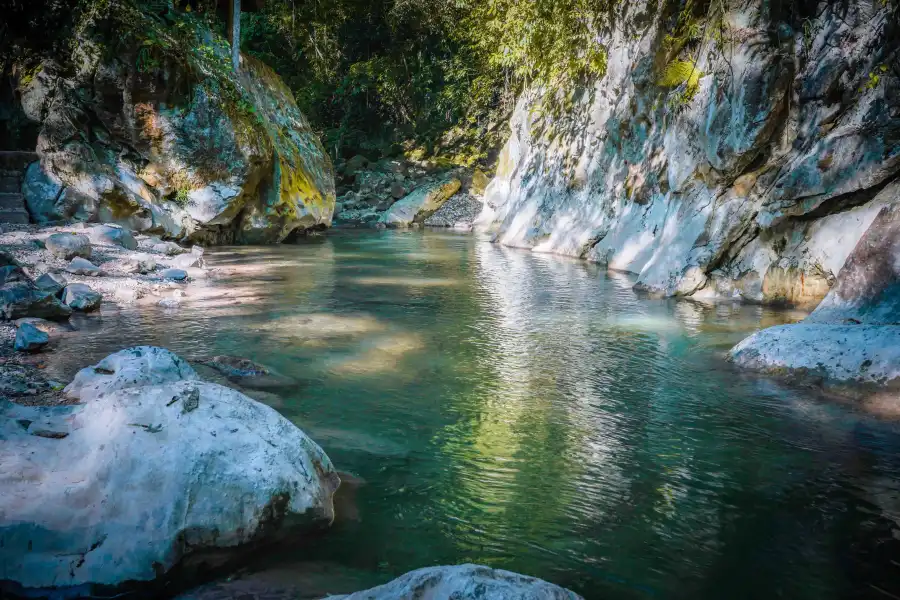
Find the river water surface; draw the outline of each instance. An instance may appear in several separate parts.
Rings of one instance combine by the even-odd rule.
[[[425,565],[476,562],[542,577],[594,599],[900,598],[900,430],[893,425],[768,380],[733,371],[721,358],[728,348],[754,329],[799,319],[802,315],[737,304],[706,305],[638,297],[631,278],[586,263],[497,247],[477,237],[428,232],[372,232],[363,234],[338,233],[301,244],[264,248],[224,248],[206,254],[217,276],[177,310],[138,306],[81,320],[79,332],[65,338],[48,369],[60,379],[120,348],[140,344],[162,345],[193,361],[220,354],[243,356],[269,366],[286,378],[276,387],[253,393],[303,428],[322,445],[337,467],[367,482],[330,531],[308,548],[282,551],[264,561],[288,579],[308,561],[336,565],[372,585]]]

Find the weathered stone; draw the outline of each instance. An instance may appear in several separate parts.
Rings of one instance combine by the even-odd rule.
[[[49,272],[42,275],[35,281],[35,285],[39,290],[53,294],[59,294],[67,284],[67,281],[61,274]]]
[[[332,496],[339,480],[327,456],[312,440],[274,410],[226,387],[198,381],[183,361],[159,348],[125,350],[89,369],[93,372],[119,371],[102,377],[119,380],[124,386],[80,387],[80,405],[52,409],[23,407],[0,401],[0,463],[19,466],[0,471],[0,501],[3,577],[29,591],[52,587],[56,593],[91,595],[126,584],[160,581],[178,563],[190,572],[216,564],[227,554],[302,534],[310,528],[328,524],[333,518]],[[174,364],[192,379],[172,381]],[[160,365],[168,376],[161,378],[150,371]],[[31,422],[28,432],[18,423]],[[38,436],[37,431],[51,432],[52,436]],[[148,354],[161,362],[146,361]]]
[[[0,288],[0,319],[13,320],[25,317],[35,317],[53,320],[66,320],[72,314],[72,310],[60,302],[54,294],[37,289],[31,282],[24,281],[10,284]]]
[[[357,172],[364,168],[369,164],[369,160],[365,156],[359,155],[355,155],[345,163],[343,171],[345,176],[350,177],[355,176]]]
[[[838,275],[835,285],[809,318],[809,322],[851,322],[867,324],[883,324],[900,325],[900,196],[898,202],[882,208],[845,263]]]
[[[407,193],[406,188],[403,184],[398,182],[392,183],[390,188],[391,196],[395,199],[400,199],[404,197]]]
[[[470,564],[465,565],[430,567],[416,570],[408,573],[384,585],[344,596],[329,596],[327,600],[418,600],[424,598],[442,599],[447,598],[474,600],[480,599],[505,600],[580,600],[580,596],[570,591],[539,579],[522,575],[508,571]]]
[[[35,352],[40,350],[46,346],[49,342],[49,335],[30,323],[25,322],[18,325],[15,340],[15,349],[24,352]]]
[[[203,266],[204,263],[202,255],[191,252],[175,257],[171,262],[172,266],[178,269],[185,269],[199,267]]]
[[[455,194],[462,187],[459,179],[452,177],[419,188],[401,200],[392,205],[388,211],[381,217],[381,221],[389,226],[398,227],[410,226],[413,222],[422,222],[442,206],[444,202]]]
[[[88,235],[93,243],[99,244],[116,245],[131,250],[137,249],[138,245],[131,232],[121,227],[106,225],[100,225],[88,229]]]
[[[153,252],[170,256],[175,256],[190,252],[189,250],[173,242],[166,241],[154,244],[151,248]]]
[[[62,299],[64,303],[72,309],[79,312],[91,312],[99,309],[102,303],[102,295],[84,284],[78,283],[70,283],[64,288]]]
[[[74,258],[65,269],[66,272],[77,275],[90,276],[98,276],[102,274],[101,269],[86,259],[80,258]]]
[[[68,260],[78,257],[85,258],[90,258],[91,254],[91,244],[90,239],[86,236],[81,234],[63,233],[56,233],[51,235],[45,240],[45,244],[48,251],[56,257]]]
[[[882,208],[838,274],[835,285],[813,313],[801,323],[768,328],[756,333],[739,343],[728,355],[731,360],[742,367],[774,374],[789,374],[796,378],[814,378],[837,383],[853,382],[883,386],[900,385],[900,203]]]
[[[26,281],[27,277],[20,267],[12,265],[8,265],[0,267],[0,287],[10,283]]]
[[[22,191],[28,212],[33,221],[40,224],[68,218],[69,208],[66,203],[65,187],[57,176],[46,173],[39,162],[34,162],[26,168]]]

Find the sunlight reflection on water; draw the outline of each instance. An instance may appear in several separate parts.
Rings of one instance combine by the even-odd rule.
[[[721,358],[727,349],[755,328],[802,319],[801,314],[728,303],[715,305],[641,298],[632,291],[633,279],[584,262],[496,247],[476,237],[431,233],[335,234],[297,246],[216,249],[206,254],[215,276],[192,289],[181,308],[167,313],[147,305],[80,319],[81,331],[66,338],[47,366],[60,380],[111,352],[135,344],[164,345],[194,361],[225,353],[258,361],[291,378],[291,387],[257,393],[319,441],[340,469],[360,475],[367,483],[358,494],[358,519],[340,521],[311,548],[263,559],[258,566],[286,572],[308,559],[330,561],[365,572],[382,581],[413,568],[437,563],[480,562],[539,576],[574,589],[588,598],[865,598],[873,586],[900,595],[900,568],[896,567],[900,488],[900,433],[895,426],[764,379],[732,370]]]

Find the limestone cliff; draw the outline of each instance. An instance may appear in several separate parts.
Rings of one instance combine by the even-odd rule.
[[[23,191],[33,220],[43,222],[70,218],[119,223],[135,230],[156,232],[175,239],[222,243],[268,243],[281,241],[295,230],[330,224],[334,206],[334,182],[331,162],[282,79],[259,61],[243,55],[239,71],[231,69],[228,44],[214,34],[201,18],[170,10],[163,15],[143,12],[126,0],[116,0],[103,15],[90,14],[73,37],[74,55],[58,62],[46,62],[29,80],[20,82],[24,111],[41,126],[37,149],[42,161],[29,167]]]
[[[557,90],[531,90],[520,99],[511,122],[512,134],[502,153],[497,175],[487,190],[480,226],[495,232],[497,243],[577,256],[638,274],[638,287],[663,295],[725,296],[763,302],[816,303],[826,295],[847,258],[883,206],[900,200],[900,30],[892,4],[869,0],[810,3],[768,3],[757,0],[711,4],[705,16],[687,25],[673,1],[627,3],[603,40],[608,50],[608,73],[593,85]]]

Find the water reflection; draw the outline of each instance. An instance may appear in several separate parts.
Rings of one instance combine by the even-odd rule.
[[[339,234],[298,246],[226,249],[208,253],[215,274],[172,313],[145,306],[86,319],[79,334],[66,338],[47,366],[61,378],[123,346],[141,343],[164,345],[194,360],[220,354],[243,356],[266,365],[296,383],[253,396],[274,406],[318,440],[340,468],[363,477],[355,518],[338,524],[313,547],[262,560],[256,567],[290,572],[311,559],[332,561],[382,580],[425,564],[474,561],[531,573],[570,587],[588,598],[899,598],[900,433],[894,423],[730,369],[721,355],[749,331],[803,316],[754,306],[645,299],[632,292],[632,279],[586,263],[496,247],[476,238],[448,234],[384,232],[357,235]]]

